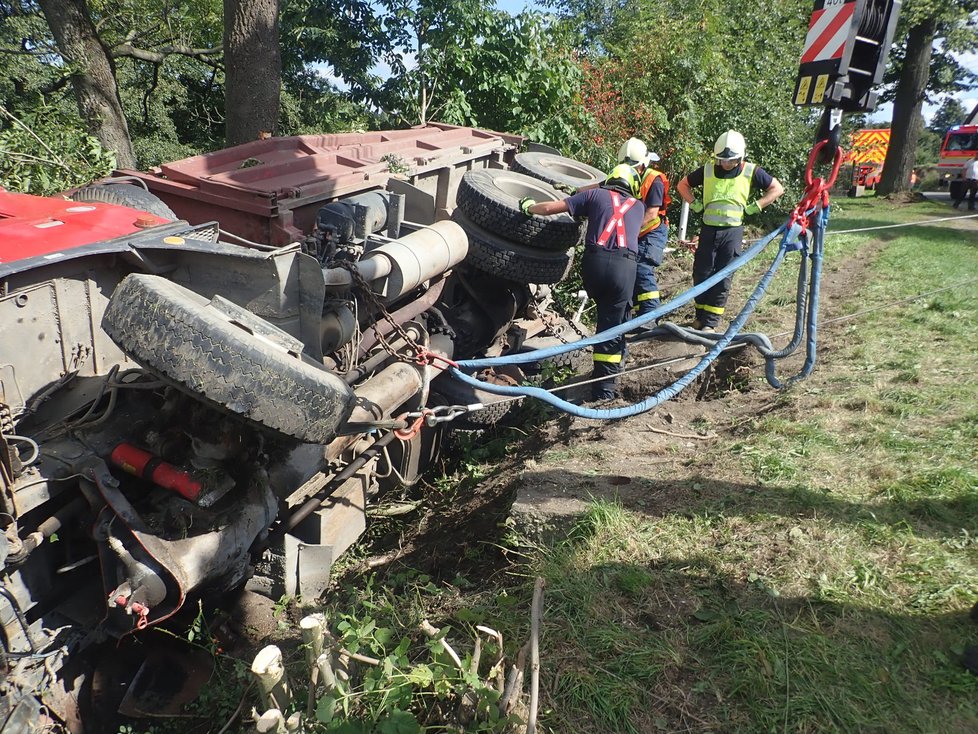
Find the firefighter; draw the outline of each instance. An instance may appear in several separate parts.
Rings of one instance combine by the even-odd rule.
[[[528,216],[556,214],[566,212],[575,217],[587,217],[587,224],[582,269],[583,282],[588,295],[595,301],[597,309],[597,330],[601,332],[619,325],[628,320],[635,282],[639,232],[644,216],[644,204],[638,199],[641,183],[634,169],[629,164],[619,164],[598,187],[580,191],[562,200],[537,203],[528,197],[520,201],[520,210]],[[591,400],[603,400],[615,397],[615,389],[625,352],[625,337],[619,336],[594,346],[592,378],[601,378],[592,383]]]
[[[669,182],[664,173],[653,166],[661,159],[656,153],[649,151],[641,171],[641,184],[639,197],[645,205],[645,213],[638,241],[638,250],[637,273],[634,294],[634,302],[637,315],[642,315],[656,309],[660,304],[660,294],[655,269],[661,265],[667,240],[669,227],[666,212],[671,199],[669,195]]]
[[[742,135],[734,130],[728,130],[717,138],[714,148],[714,162],[697,169],[680,180],[676,187],[678,193],[693,211],[703,213],[703,223],[693,263],[693,284],[697,285],[721,270],[741,254],[744,215],[756,214],[779,198],[785,192],[782,184],[759,166],[745,161],[746,144]],[[695,302],[696,316],[692,328],[713,332],[722,317],[733,278],[729,276],[698,296]],[[691,189],[703,186],[703,201],[696,200]],[[749,202],[753,190],[763,191],[763,195],[755,201]]]
[[[668,195],[669,184],[664,174],[651,166],[660,160],[658,155],[648,151],[647,146],[641,139],[631,137],[621,145],[618,152],[618,162],[631,166],[641,183],[638,197],[646,207],[638,242],[637,273],[632,302],[637,316],[647,313],[659,307],[660,295],[655,270],[661,264],[668,234],[668,223],[665,217],[665,210],[671,200]],[[563,185],[554,185],[557,189],[571,194],[581,191],[596,188],[599,184],[590,184],[576,189]]]
[[[960,190],[960,198],[953,202],[953,208],[958,209],[967,195],[968,199],[968,210],[975,210],[976,198],[978,195],[978,153],[976,153],[972,159],[965,165],[963,175],[964,183]]]

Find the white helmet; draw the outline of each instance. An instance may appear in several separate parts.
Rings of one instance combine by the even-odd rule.
[[[736,160],[745,158],[746,146],[745,140],[742,134],[734,130],[728,130],[717,138],[714,148],[714,155],[719,160]]]
[[[619,150],[618,157],[619,163],[625,163],[633,166],[645,164],[648,153],[647,146],[642,140],[632,137],[622,144]]]

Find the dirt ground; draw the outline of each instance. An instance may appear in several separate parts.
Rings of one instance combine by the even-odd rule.
[[[430,503],[423,521],[374,541],[366,563],[348,570],[348,575],[405,564],[448,580],[461,572],[473,577],[493,572],[484,549],[498,538],[502,525],[515,521],[521,532],[544,537],[562,528],[593,499],[615,499],[635,511],[656,515],[704,476],[715,482],[736,481],[729,467],[716,464],[700,450],[704,443],[721,436],[736,436],[750,419],[765,413],[787,409],[778,403],[778,392],[764,380],[764,359],[751,347],[726,354],[674,399],[645,414],[614,421],[587,420],[549,411],[545,420],[514,410],[516,425],[529,426],[526,440],[508,449],[506,458],[476,487],[455,493],[446,504]],[[608,407],[631,404],[656,393],[694,365],[705,349],[691,344],[657,341],[630,343],[627,370],[665,361],[668,365],[626,373],[620,383],[621,398]],[[820,319],[823,323],[842,315],[842,301],[852,298],[884,243],[870,242],[846,260],[845,267],[827,261],[822,274]],[[833,356],[851,337],[842,324],[820,328],[817,377],[820,381],[842,366],[833,363]],[[660,286],[667,297],[689,287],[691,259],[676,257],[659,269]],[[778,349],[787,343],[794,324],[794,302],[779,308],[775,321],[766,316],[764,329]],[[804,342],[793,356],[779,363],[779,376],[797,373],[805,358]],[[689,322],[693,316],[691,305],[673,314],[676,323]],[[796,256],[782,267],[798,268]],[[492,441],[491,431],[475,441]],[[745,276],[740,276],[744,288],[752,285]],[[731,307],[738,310],[740,301],[731,299]]]
[[[631,511],[654,517],[673,511],[707,483],[741,484],[747,479],[721,457],[702,450],[711,440],[729,440],[748,435],[750,422],[763,414],[803,415],[808,399],[804,390],[789,404],[764,379],[764,359],[749,347],[728,353],[675,398],[646,414],[615,421],[585,420],[532,404],[513,411],[506,426],[524,433],[525,439],[507,444],[505,455],[479,483],[463,479],[457,488],[438,486],[437,480],[416,489],[423,513],[391,521],[374,519],[360,550],[346,560],[340,582],[361,579],[365,573],[395,572],[406,566],[450,583],[458,575],[490,585],[507,583],[507,574],[498,572],[509,564],[501,537],[513,523],[529,537],[558,535],[593,499],[618,500]],[[808,383],[826,383],[849,366],[838,357],[859,337],[850,320],[833,321],[845,315],[886,243],[882,240],[864,243],[843,262],[827,259],[822,274],[818,363]],[[622,378],[620,406],[640,401],[670,384],[706,350],[680,342],[652,341],[631,343],[627,370],[669,360],[671,364],[629,372]],[[763,328],[778,349],[786,343],[794,325],[795,304],[790,301],[764,313]],[[498,441],[502,433],[489,430],[450,444],[443,461],[446,474],[458,471],[467,451]],[[675,257],[659,270],[660,286],[667,297],[689,287],[690,258]],[[247,626],[253,644],[270,637],[281,637],[270,609],[262,609]],[[779,363],[778,376],[795,375],[805,359],[804,343],[793,356]],[[730,303],[733,314],[739,310],[743,294],[756,280],[741,274],[734,284],[742,290]],[[688,305],[673,316],[682,324],[694,316]],[[675,607],[662,614],[687,615],[680,598]],[[296,621],[301,611],[291,608],[287,614]],[[797,269],[797,256],[782,267]]]

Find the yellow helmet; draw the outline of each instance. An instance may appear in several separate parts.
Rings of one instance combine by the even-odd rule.
[[[625,164],[619,164],[610,172],[602,186],[603,188],[615,190],[627,196],[638,198],[640,192],[641,182],[637,173],[631,165]]]

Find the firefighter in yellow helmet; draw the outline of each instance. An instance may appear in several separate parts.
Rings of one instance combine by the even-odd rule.
[[[758,165],[745,161],[746,146],[744,137],[736,130],[728,130],[717,139],[714,148],[714,161],[688,174],[676,186],[677,193],[697,212],[702,212],[703,223],[693,263],[693,284],[697,285],[721,270],[741,254],[744,216],[756,214],[779,198],[785,192],[782,184]],[[729,276],[698,296],[695,301],[696,317],[692,327],[714,332],[723,314],[733,277]],[[693,189],[703,186],[703,201],[695,199]],[[750,199],[755,189],[764,193],[752,203]]]
[[[562,200],[537,203],[531,199],[521,199],[520,208],[526,216],[549,215],[568,212],[572,217],[587,217],[584,255],[582,261],[582,278],[587,293],[595,301],[597,312],[596,329],[601,332],[628,321],[635,281],[639,231],[644,217],[645,206],[639,200],[640,180],[633,167],[627,164],[617,165],[599,187],[583,189]],[[625,351],[625,337],[619,336],[594,346],[592,378],[600,378],[592,384],[592,400],[601,400],[614,398],[618,374],[621,370]]]
[[[655,270],[662,262],[668,234],[668,223],[666,219],[666,209],[671,200],[669,196],[669,183],[664,173],[656,169],[655,165],[660,159],[656,153],[649,152],[646,143],[632,136],[619,147],[618,156],[619,165],[629,165],[640,180],[640,189],[637,197],[645,206],[645,215],[639,233],[636,281],[632,301],[637,316],[648,313],[660,305],[660,294]],[[599,184],[591,184],[575,190],[570,187],[557,187],[562,190],[572,194],[578,191],[596,188]]]

